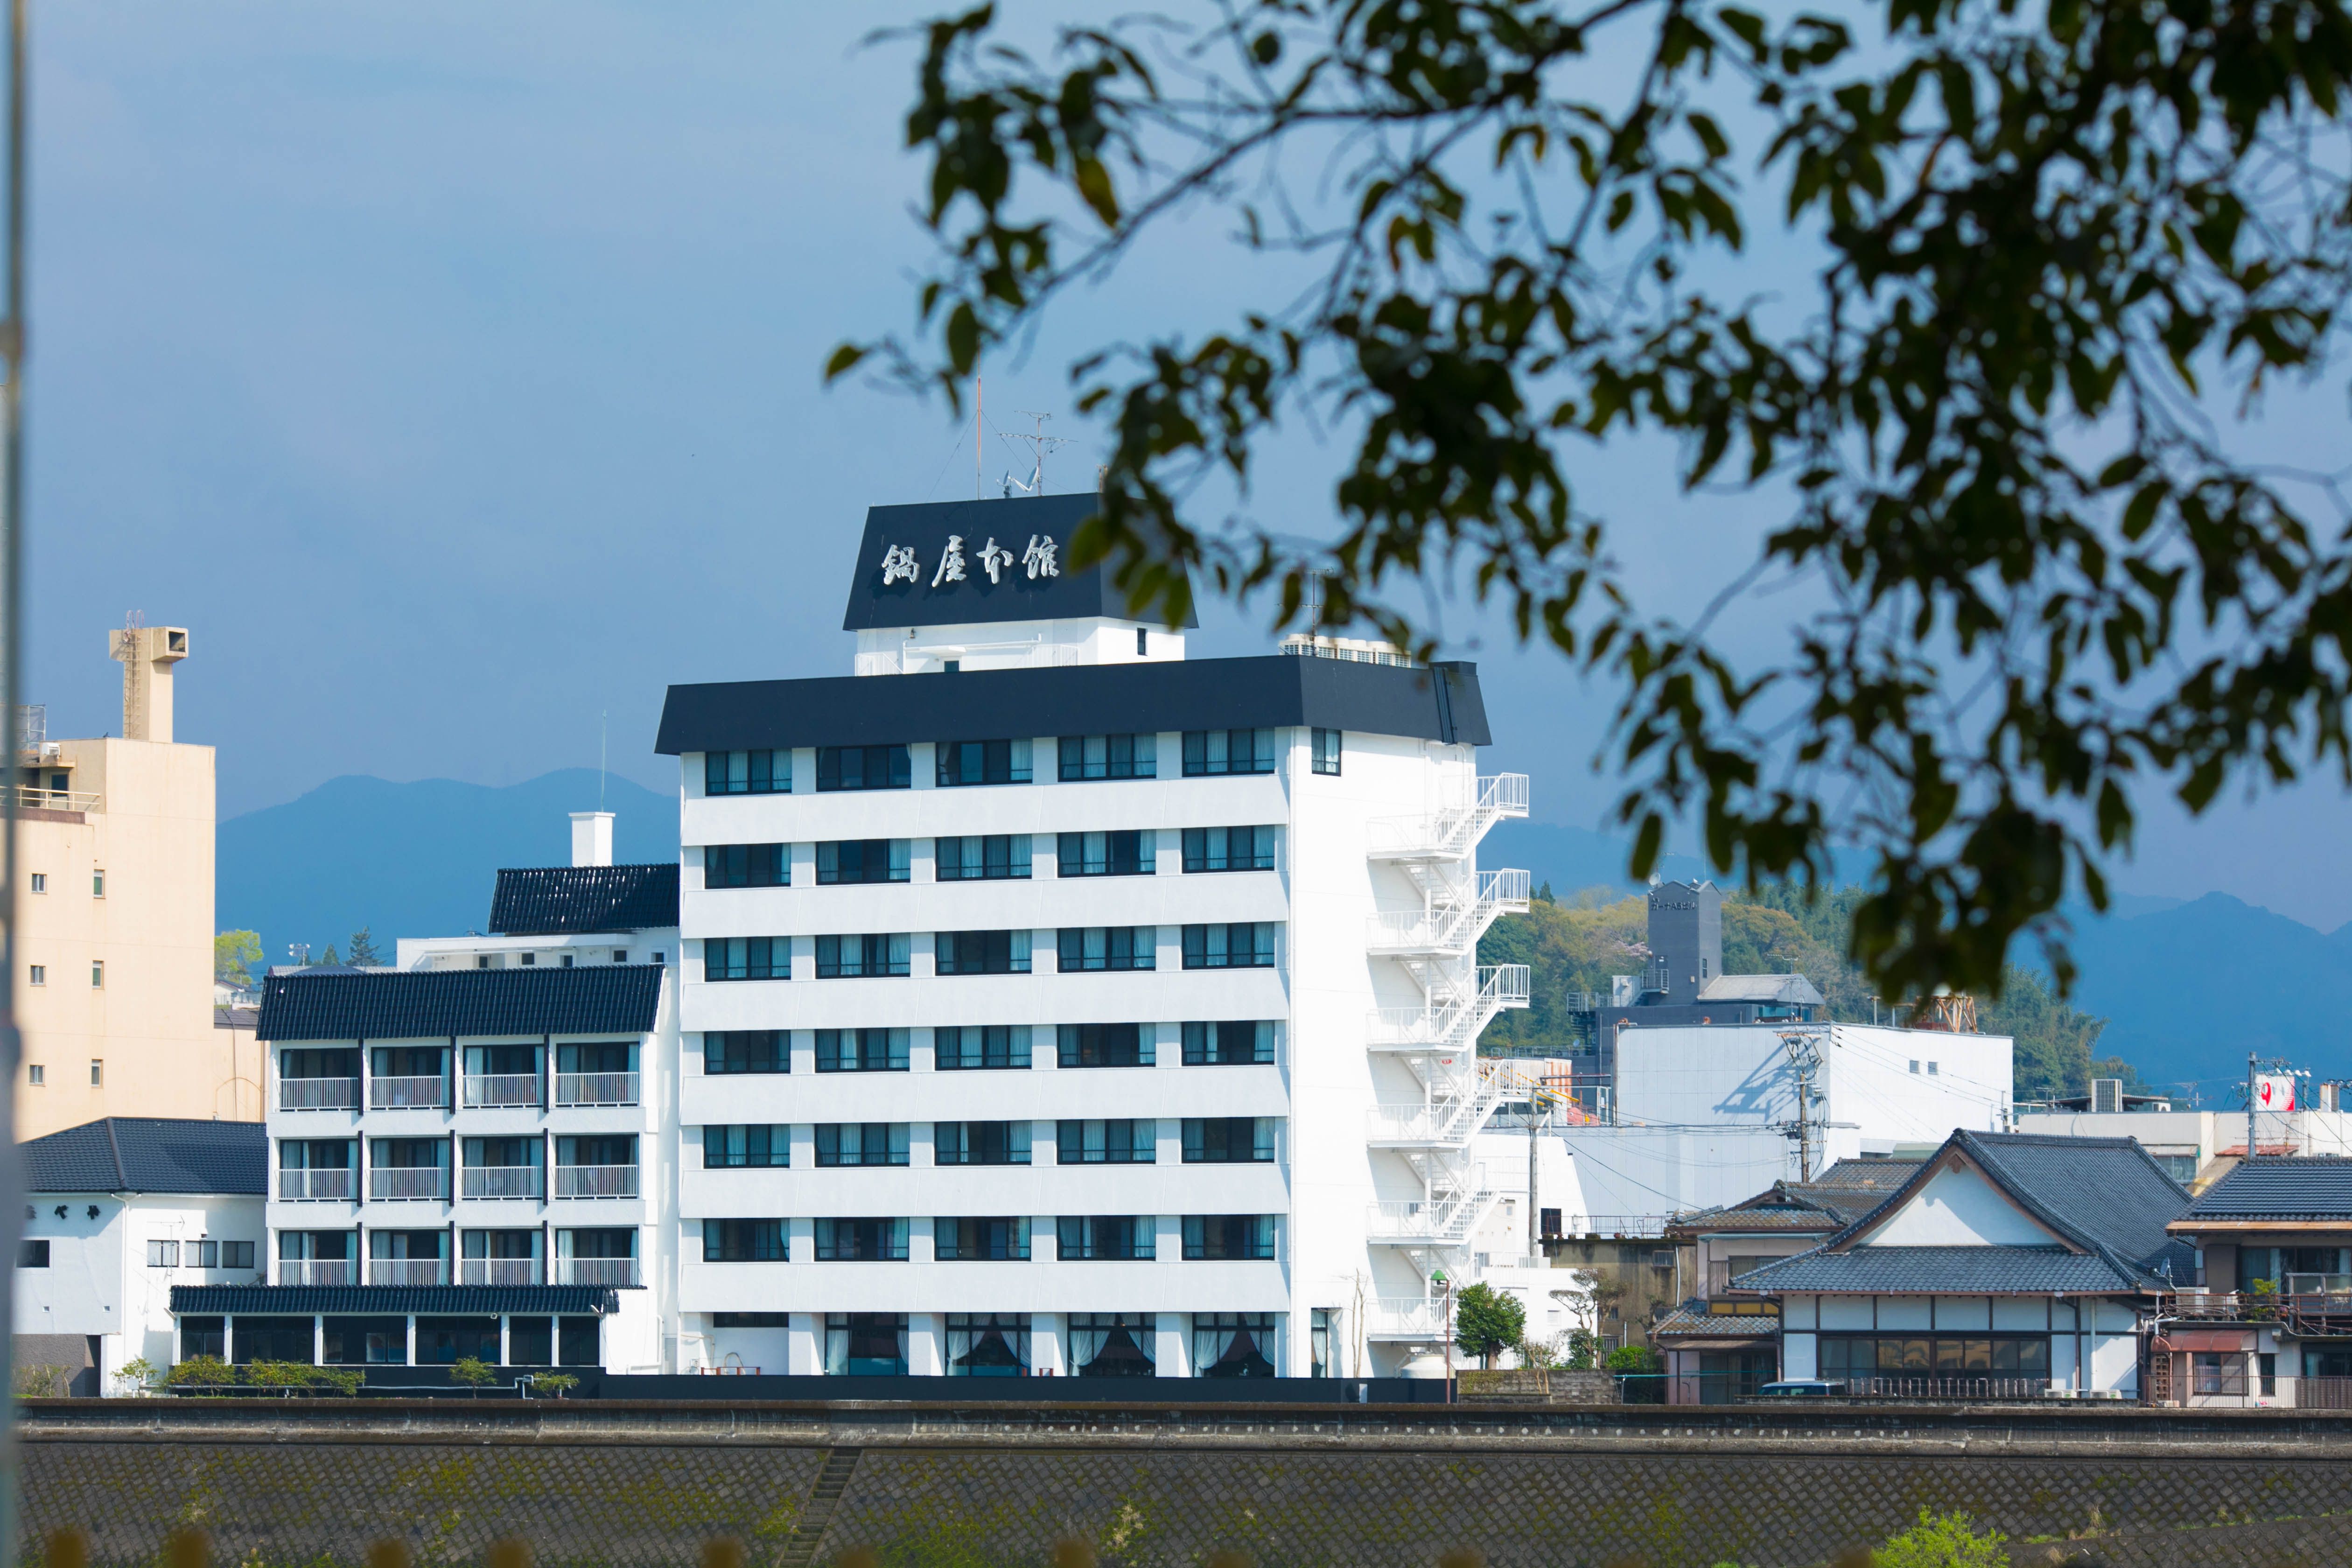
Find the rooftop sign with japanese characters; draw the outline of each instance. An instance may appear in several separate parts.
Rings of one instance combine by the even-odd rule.
[[[1094,510],[1096,497],[1087,494],[870,508],[844,625],[845,630],[1065,618],[1129,617],[1128,610],[1099,568],[1068,569],[1065,560],[1071,537]]]

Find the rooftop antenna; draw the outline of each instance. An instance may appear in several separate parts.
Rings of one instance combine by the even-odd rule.
[[[1055,437],[1045,434],[1044,426],[1052,416],[1048,414],[1028,411],[1018,411],[1024,416],[1031,417],[1038,423],[1034,432],[1008,434],[1003,437],[1010,441],[1024,441],[1033,444],[1034,466],[1031,479],[1025,484],[1006,474],[1006,495],[1015,485],[1028,494],[1038,495],[1043,493],[1045,458],[1048,451],[1055,447],[1070,443],[1073,438]]]
[[[600,767],[599,812],[604,811],[605,804],[605,795],[608,718],[608,710],[600,710]]]

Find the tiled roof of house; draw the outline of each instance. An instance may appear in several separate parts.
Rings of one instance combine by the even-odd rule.
[[[2138,1289],[2138,1274],[2121,1270],[2098,1255],[2068,1252],[2059,1247],[1864,1247],[1841,1253],[1820,1247],[1737,1278],[1735,1287],[1775,1292],[2031,1294],[2116,1292]]]
[[[679,923],[679,866],[675,862],[664,864],[502,868],[499,873],[488,930],[497,935],[527,935],[614,932],[676,928]]]
[[[644,1034],[654,1026],[664,968],[646,964],[598,964],[567,967],[385,971],[343,975],[275,975],[266,983],[257,1036],[270,1043],[500,1036]]]
[[[1918,1170],[1922,1161],[1887,1158],[1839,1160],[1804,1186],[1811,1188],[1843,1190],[1853,1189],[1889,1194],[1905,1184]]]
[[[28,1193],[139,1193],[267,1195],[268,1155],[266,1128],[259,1122],[118,1117],[104,1119],[27,1141],[19,1146]]]
[[[173,1286],[169,1310],[175,1314],[608,1314],[618,1310],[617,1290],[602,1286]]]
[[[2200,1194],[2179,1222],[2179,1229],[2193,1229],[2196,1222],[2242,1220],[2352,1223],[2352,1157],[2261,1157],[2242,1162]]]
[[[1841,1161],[1810,1183],[1780,1182],[1763,1193],[1738,1204],[1685,1216],[1666,1227],[1670,1236],[1688,1237],[1702,1234],[1825,1234],[1840,1230],[1878,1207],[1919,1170],[1919,1161]]]

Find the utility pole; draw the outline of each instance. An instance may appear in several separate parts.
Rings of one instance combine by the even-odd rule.
[[[0,322],[0,713],[5,713],[10,738],[5,767],[0,770],[0,974],[16,974],[16,824],[20,755],[16,740],[18,704],[23,700],[21,676],[25,494],[22,425],[26,344],[26,283],[27,0],[10,0],[7,62],[5,316]],[[16,1562],[19,1508],[18,1465],[13,1400],[0,1405],[0,1561]],[[0,1124],[12,1129],[22,1046],[12,986],[0,986]],[[22,1176],[16,1159],[0,1160],[0,1213],[9,1229],[18,1229]],[[14,1270],[0,1279],[0,1312],[14,1321]],[[13,1342],[0,1346],[0,1373],[14,1382]]]
[[[1785,1032],[1780,1037],[1796,1078],[1797,1116],[1797,1133],[1800,1144],[1800,1181],[1809,1183],[1811,1175],[1810,1104],[1812,1094],[1812,1080],[1821,1065],[1820,1041],[1815,1031],[1800,1028]]]
[[[2251,1163],[2256,1152],[2257,1106],[2256,1089],[2256,1055],[2250,1051],[2247,1077],[2247,1132],[2246,1159]]]
[[[1531,1082],[1528,1087],[1528,1196],[1527,1226],[1528,1242],[1528,1256],[1531,1260],[1541,1256],[1538,1225],[1538,1104],[1536,1088]]]

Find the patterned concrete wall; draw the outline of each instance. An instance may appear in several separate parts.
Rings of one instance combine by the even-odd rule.
[[[704,1423],[670,1438],[648,1429],[526,1440],[488,1433],[465,1441],[386,1426],[338,1438],[333,1422],[291,1415],[219,1431],[84,1430],[33,1423],[23,1452],[25,1562],[40,1565],[48,1532],[68,1526],[89,1531],[92,1564],[155,1563],[173,1528],[195,1524],[213,1538],[215,1563],[251,1568],[364,1563],[372,1542],[400,1539],[420,1564],[474,1563],[500,1537],[527,1540],[539,1567],[698,1563],[705,1542],[733,1536],[752,1565],[870,1562],[896,1568],[978,1568],[1052,1562],[1057,1542],[1084,1541],[1105,1568],[1193,1568],[1225,1552],[1263,1568],[1371,1564],[1427,1567],[1466,1547],[1494,1568],[1820,1564],[1905,1527],[1922,1510],[1964,1509],[2011,1534],[2012,1563],[2105,1563],[2114,1568],[2352,1564],[2352,1461],[2331,1441],[2265,1442],[2259,1432],[2210,1442],[1999,1443],[1774,1439],[1694,1428],[1568,1440],[1287,1442],[1217,1430],[1226,1416],[1173,1419],[1150,1442],[1061,1420],[930,1436],[865,1426],[731,1437]]]

